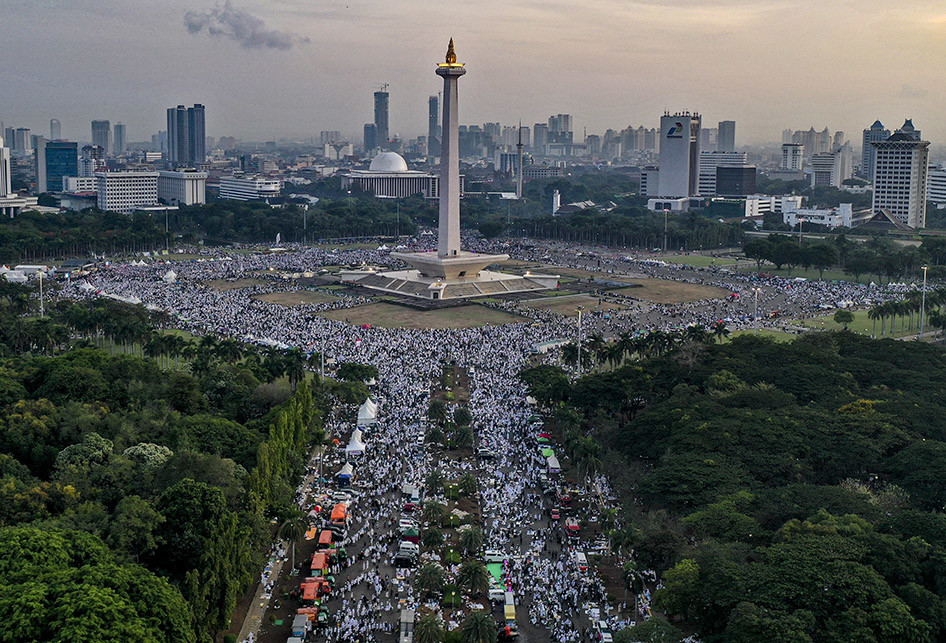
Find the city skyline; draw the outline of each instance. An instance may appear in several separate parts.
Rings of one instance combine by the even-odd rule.
[[[664,109],[700,111],[706,122],[737,121],[737,145],[778,141],[782,128],[816,126],[845,131],[852,141],[875,120],[897,122],[907,117],[923,123],[933,144],[946,139],[935,110],[945,92],[933,81],[946,65],[946,15],[916,1],[900,5],[895,13],[877,1],[844,8],[806,2],[769,1],[746,7],[736,2],[597,2],[591,12],[574,11],[576,3],[550,2],[511,6],[488,0],[475,7],[399,2],[378,5],[332,2],[315,7],[293,0],[220,3],[170,0],[159,7],[108,0],[96,3],[15,2],[4,10],[10,17],[0,30],[11,62],[0,83],[6,101],[0,116],[6,124],[44,131],[50,118],[60,118],[64,137],[81,141],[92,119],[126,122],[129,142],[146,140],[163,126],[165,105],[200,102],[214,112],[208,135],[234,135],[255,140],[317,136],[319,129],[336,129],[355,139],[372,116],[371,92],[390,82],[390,133],[410,139],[427,131],[427,98],[438,89],[429,76],[430,63],[444,39],[452,35],[482,73],[470,82],[470,98],[460,116],[461,123],[540,121],[555,113],[572,113],[576,131],[655,125]],[[758,42],[759,31],[783,32],[786,25],[803,23],[806,28],[766,43],[763,53]],[[43,23],[48,37],[41,48],[15,24]],[[903,41],[896,49],[863,47],[869,39]],[[109,33],[91,49],[82,33]],[[121,68],[99,63],[110,58],[122,59]],[[391,28],[392,24],[412,25],[410,34]],[[893,78],[888,87],[878,87],[875,78]],[[835,73],[823,73],[828,59]]]

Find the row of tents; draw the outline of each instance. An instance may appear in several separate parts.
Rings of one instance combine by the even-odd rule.
[[[349,442],[345,448],[346,461],[337,474],[337,480],[340,486],[349,486],[354,473],[354,469],[349,458],[363,455],[366,449],[365,438],[365,429],[377,423],[378,405],[369,396],[359,408],[357,424],[351,435]]]

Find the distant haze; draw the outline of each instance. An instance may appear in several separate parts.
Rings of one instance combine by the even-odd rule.
[[[550,114],[571,113],[577,135],[640,125],[655,127],[663,110],[699,110],[707,127],[727,119],[737,120],[737,144],[780,140],[782,129],[842,129],[853,140],[878,117],[892,130],[910,116],[928,141],[946,142],[946,122],[941,118],[946,90],[946,5],[928,1],[814,0],[515,0],[237,0],[216,3],[205,0],[0,0],[0,118],[6,126],[26,126],[47,137],[49,118],[61,119],[64,138],[88,140],[92,118],[125,122],[129,141],[146,140],[165,125],[165,108],[179,103],[207,105],[207,135],[263,140],[317,136],[320,130],[336,130],[360,140],[362,126],[373,119],[371,94],[383,83],[390,83],[390,131],[407,139],[426,133],[427,97],[441,89],[434,70],[451,36],[469,73],[460,81],[460,119],[463,124],[545,122]]]

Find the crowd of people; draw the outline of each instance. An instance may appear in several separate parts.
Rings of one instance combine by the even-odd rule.
[[[420,601],[411,570],[394,566],[400,540],[398,522],[404,512],[401,491],[405,483],[420,488],[433,467],[424,437],[431,382],[438,378],[443,364],[452,363],[470,372],[470,404],[478,445],[496,455],[490,462],[452,462],[448,474],[476,473],[485,548],[505,554],[504,578],[516,596],[522,637],[526,640],[593,641],[595,622],[628,625],[628,616],[609,606],[602,578],[580,570],[572,555],[590,543],[568,538],[549,516],[549,502],[544,491],[545,460],[538,454],[533,441],[536,425],[518,374],[539,342],[575,334],[574,321],[547,311],[530,309],[517,300],[494,304],[528,318],[525,322],[472,328],[418,329],[357,326],[323,316],[328,310],[360,306],[368,299],[333,291],[329,301],[289,307],[259,299],[260,294],[301,288],[286,274],[303,274],[327,266],[392,263],[386,250],[335,250],[296,247],[293,252],[266,254],[227,253],[201,261],[133,265],[116,263],[64,288],[63,295],[75,298],[108,295],[135,299],[173,315],[179,327],[197,334],[218,334],[257,344],[289,346],[321,351],[340,362],[370,363],[379,369],[379,383],[373,394],[380,410],[377,424],[365,428],[365,453],[351,456],[355,485],[350,508],[351,519],[343,543],[350,564],[340,570],[329,603],[335,625],[328,630],[330,640],[350,643],[392,639],[400,610],[436,607]],[[787,316],[808,316],[826,306],[861,305],[903,295],[898,289],[754,276],[718,268],[696,268],[599,253],[589,258],[564,245],[500,244],[472,241],[472,250],[508,252],[518,259],[594,271],[605,282],[609,276],[658,278],[716,287],[730,296],[686,303],[659,304],[601,292],[601,297],[626,304],[627,308],[613,315],[591,317],[583,332],[612,336],[628,331],[668,330],[695,323],[708,326],[723,318],[734,327],[749,327],[757,295],[760,311],[782,311]],[[354,413],[333,415],[327,430],[342,441],[356,426]],[[606,506],[617,503],[605,477],[591,481],[596,503]],[[310,485],[301,489],[299,503],[305,509],[324,489]],[[220,282],[250,279],[244,287],[220,288]],[[163,279],[172,265],[175,279]],[[646,615],[649,591],[642,597]],[[323,479],[335,473],[322,470]]]

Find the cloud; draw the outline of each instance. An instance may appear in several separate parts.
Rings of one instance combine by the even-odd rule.
[[[285,50],[291,49],[296,43],[310,43],[309,38],[297,35],[290,32],[269,29],[263,20],[243,10],[234,7],[230,0],[226,0],[222,5],[218,4],[212,9],[205,11],[188,11],[183,19],[189,33],[196,34],[205,31],[212,36],[221,36],[240,43],[244,48],[269,48]]]
[[[929,92],[926,89],[918,88],[902,83],[898,96],[905,99],[921,99],[927,97]]]

